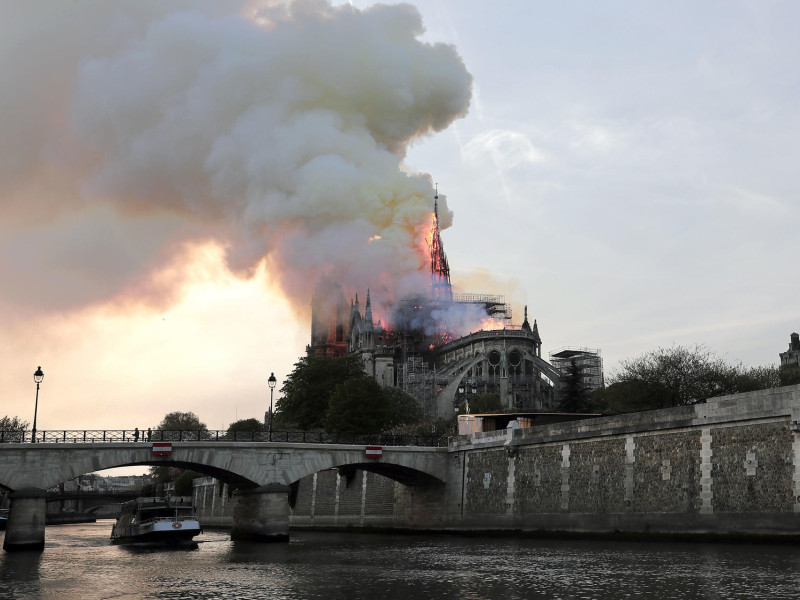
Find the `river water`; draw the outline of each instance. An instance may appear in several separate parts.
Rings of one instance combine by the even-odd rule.
[[[44,553],[0,553],[0,599],[260,599],[334,599],[405,600],[454,599],[464,600],[567,599],[800,599],[800,547],[793,545],[730,545],[726,544],[555,540],[525,538],[294,532],[288,544],[232,543],[226,531],[208,531],[197,538],[199,544],[190,549],[171,550],[110,545],[111,520],[94,523],[48,527]]]

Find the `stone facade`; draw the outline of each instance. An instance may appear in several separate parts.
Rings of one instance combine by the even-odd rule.
[[[292,527],[370,527],[402,529],[491,531],[489,530],[657,533],[800,536],[800,385],[712,400],[702,405],[496,432],[480,433],[454,439],[450,446],[446,484],[405,485],[370,471],[328,469],[300,479],[290,518]]]

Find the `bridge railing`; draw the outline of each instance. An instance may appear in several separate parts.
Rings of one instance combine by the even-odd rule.
[[[447,438],[440,436],[401,435],[389,434],[344,434],[298,431],[250,431],[200,430],[167,431],[161,430],[138,431],[134,430],[63,430],[43,431],[36,431],[36,440],[33,439],[30,431],[0,431],[0,443],[79,443],[140,442],[219,442],[223,441],[256,442],[275,442],[327,444],[442,447],[447,445]]]

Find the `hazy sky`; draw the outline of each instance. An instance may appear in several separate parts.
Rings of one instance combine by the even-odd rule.
[[[45,372],[39,398],[38,429],[153,427],[169,411],[194,411],[212,430],[249,416],[261,418],[269,404],[268,375],[283,379],[309,342],[308,288],[335,260],[350,265],[342,275],[356,287],[380,289],[393,279],[410,281],[419,265],[411,248],[435,181],[445,199],[443,239],[458,291],[506,294],[519,324],[525,304],[539,326],[545,355],[567,345],[602,349],[607,376],[620,361],[659,347],[702,344],[730,361],[753,366],[775,364],[800,324],[797,235],[800,213],[796,171],[800,96],[798,71],[800,6],[793,2],[412,2],[416,8],[367,9],[371,3],[302,2],[289,12],[237,2],[92,2],[54,3],[0,0],[0,272],[0,412],[33,421],[36,366]],[[372,266],[393,257],[391,273]]]

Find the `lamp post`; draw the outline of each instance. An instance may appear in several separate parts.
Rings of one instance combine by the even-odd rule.
[[[273,391],[276,385],[277,381],[274,375],[273,371],[268,379],[268,383],[270,390],[270,405],[269,432],[269,441],[271,441],[272,434],[273,420]]]
[[[39,366],[33,375],[34,380],[36,384],[36,393],[35,408],[33,424],[32,431],[32,443],[36,443],[36,428],[38,408],[38,396],[40,384],[42,382],[44,375],[41,369],[41,366]]]
[[[465,388],[463,381],[458,384],[457,393],[458,395],[455,408],[455,412],[458,413],[459,408],[462,401],[464,400]]]

